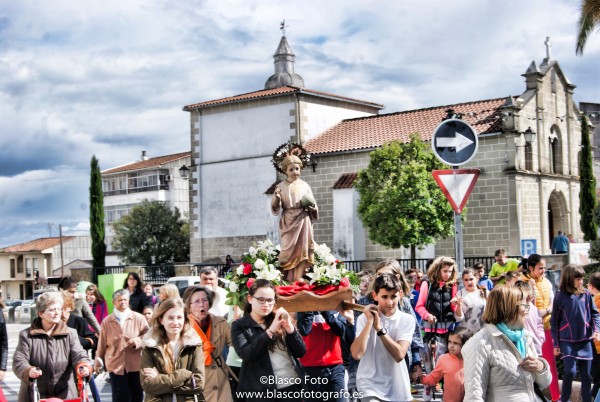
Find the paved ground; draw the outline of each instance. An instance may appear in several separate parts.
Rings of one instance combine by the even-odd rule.
[[[7,328],[9,343],[9,353],[8,366],[5,381],[0,383],[8,402],[17,402],[18,398],[18,393],[21,382],[14,374],[12,370],[12,357],[18,341],[18,335],[20,331],[30,326],[26,324],[7,324]],[[112,401],[110,384],[104,380],[104,374],[96,378],[96,383],[99,389],[102,402],[110,402]],[[580,384],[574,382],[573,389],[573,397],[572,401],[576,402],[580,401],[580,397],[575,395],[578,393]],[[421,392],[413,395],[415,402],[422,401],[421,396]],[[441,395],[436,394],[437,397],[431,401],[441,401]],[[90,393],[90,400],[93,400]],[[417,386],[419,390],[420,392],[420,386]]]

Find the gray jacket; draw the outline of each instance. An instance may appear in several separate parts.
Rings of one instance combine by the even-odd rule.
[[[80,343],[76,331],[67,327],[65,323],[61,322],[57,325],[51,335],[47,334],[42,327],[41,318],[36,317],[30,327],[20,332],[18,344],[13,357],[13,370],[15,374],[21,381],[18,402],[31,402],[31,382],[29,376],[30,368],[35,367],[42,369],[42,375],[37,380],[39,390],[41,398],[57,397],[63,399],[72,399],[77,397],[77,390],[74,377],[74,369],[80,363],[90,363],[86,353]]]
[[[92,326],[94,332],[99,333],[100,331],[100,326],[95,316],[89,306],[86,300],[82,298],[75,298],[74,308],[72,314],[80,316],[86,319],[88,323]]]

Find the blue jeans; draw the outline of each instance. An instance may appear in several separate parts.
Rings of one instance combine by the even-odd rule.
[[[112,399],[115,402],[143,402],[143,390],[141,386],[140,371],[134,372],[127,372],[123,375],[117,375],[113,373],[109,373],[111,381]]]
[[[342,364],[327,366],[303,367],[307,375],[314,380],[305,385],[308,390],[322,393],[325,392],[330,392],[343,393],[345,390],[345,383],[344,379],[345,375],[345,370]],[[333,398],[329,394],[328,401],[344,402],[343,396],[339,394],[339,398]],[[320,401],[324,401],[323,397],[319,398],[305,398],[305,402]]]
[[[570,401],[572,389],[572,382],[575,375],[576,365],[577,363],[581,380],[581,394],[583,402],[591,402],[591,377],[590,372],[592,360],[581,360],[570,357],[566,357],[562,359],[564,368],[563,381],[561,392],[561,401],[566,402]]]

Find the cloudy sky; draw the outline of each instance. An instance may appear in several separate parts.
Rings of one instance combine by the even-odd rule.
[[[190,150],[188,114],[181,109],[184,105],[262,89],[273,71],[272,56],[281,36],[278,23],[284,18],[288,26],[286,35],[296,55],[296,72],[302,75],[308,88],[385,104],[384,113],[520,94],[524,89],[523,74],[533,59],[539,63],[545,56],[544,38],[551,36],[552,54],[572,83],[577,85],[575,101],[600,102],[600,33],[593,33],[582,58],[574,54],[578,0],[482,0],[434,1],[330,0],[146,1],[128,0],[80,1],[52,0],[43,2],[0,0],[0,243],[0,247],[49,235],[48,223],[54,223],[53,236],[61,223],[65,234],[87,234],[89,162],[93,153],[99,158],[102,170],[133,161],[146,149],[151,157]]]

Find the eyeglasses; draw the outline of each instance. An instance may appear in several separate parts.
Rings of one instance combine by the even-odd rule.
[[[275,303],[275,299],[273,298],[255,297],[253,295],[252,297],[257,300],[259,304],[266,304],[264,303],[273,304]]]
[[[46,313],[60,313],[62,312],[62,308],[54,308],[52,309],[47,309],[43,312]]]
[[[526,312],[529,312],[530,308],[530,304],[519,304],[519,306],[523,308]]]

